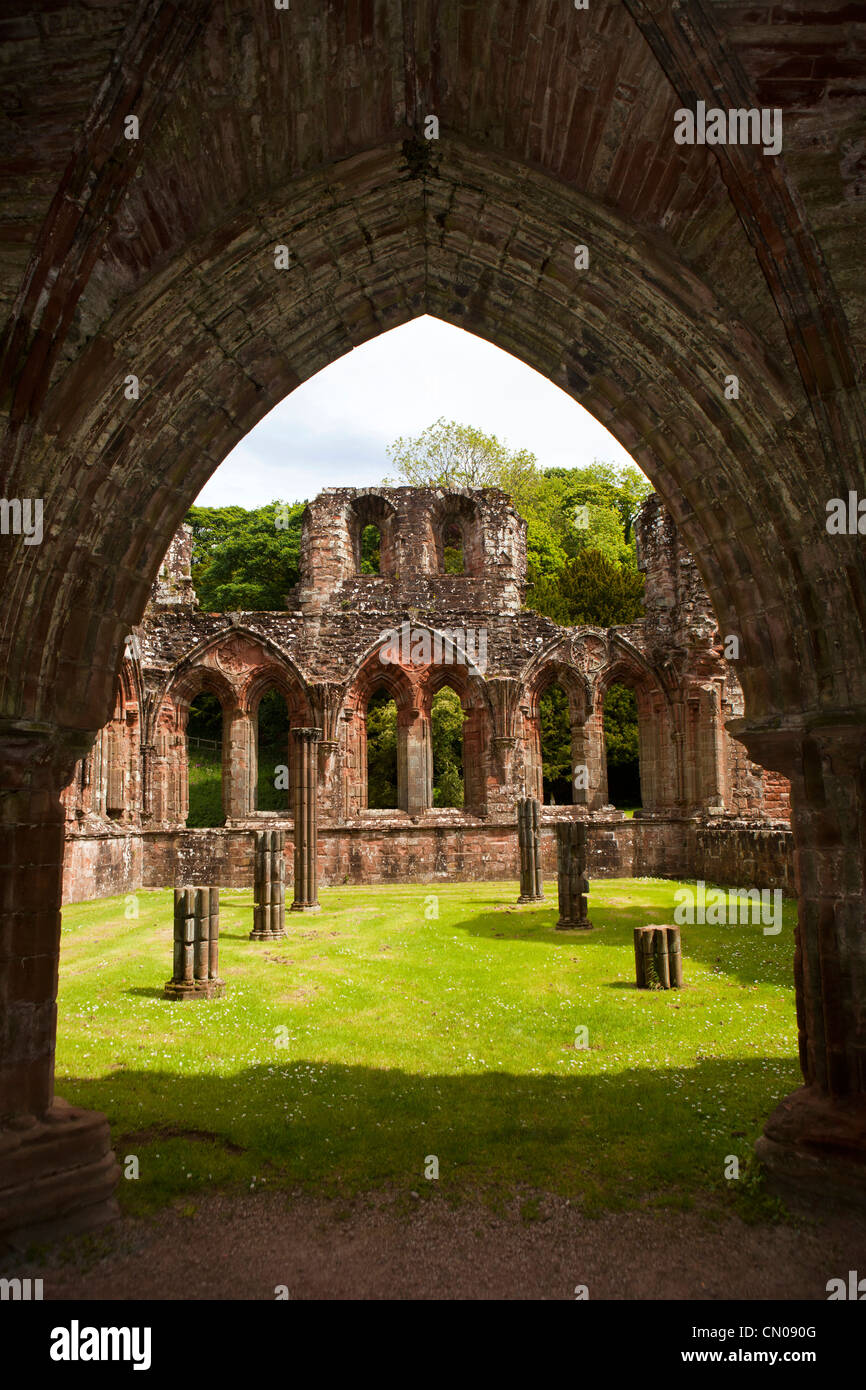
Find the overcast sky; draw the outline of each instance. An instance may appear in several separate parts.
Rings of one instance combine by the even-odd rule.
[[[288,502],[307,500],[327,486],[365,486],[379,483],[391,470],[385,447],[399,436],[415,436],[441,416],[494,433],[511,448],[530,448],[542,467],[587,465],[595,458],[619,464],[634,462],[605,428],[547,379],[485,340],[425,315],[380,336],[338,360],[299,387],[265,417],[227,457],[196,499],[202,505],[256,507],[277,499]]]

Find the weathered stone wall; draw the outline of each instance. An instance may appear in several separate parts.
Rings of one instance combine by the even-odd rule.
[[[520,607],[526,581],[526,524],[497,489],[328,489],[307,506],[302,533],[301,578],[285,612],[225,614],[199,612],[190,580],[191,534],[182,528],[164,561],[144,622],[129,637],[114,713],[64,794],[69,848],[65,900],[130,890],[140,862],[142,881],[247,882],[235,834],[267,824],[257,811],[257,705],[269,687],[284,695],[291,729],[321,728],[317,808],[323,837],[322,881],[385,882],[444,876],[493,879],[511,873],[516,800],[542,796],[541,697],[555,681],[566,693],[571,719],[573,768],[586,771],[573,808],[543,808],[545,825],[564,814],[586,814],[599,822],[590,839],[591,872],[690,875],[733,873],[740,865],[728,845],[749,841],[748,821],[785,820],[788,811],[785,779],[754,764],[723,724],[742,715],[742,693],[694,563],[658,497],[651,496],[635,522],[639,561],[646,574],[645,619],[617,629],[565,628]],[[188,808],[187,716],[191,702],[202,689],[214,692],[223,707],[223,829],[183,834]],[[608,805],[603,702],[613,682],[629,683],[637,694],[644,821],[625,823]],[[459,693],[464,713],[465,810],[446,812],[432,809],[432,699],[444,683]],[[397,705],[399,813],[374,813],[366,807],[366,716],[369,699],[380,688],[392,695]],[[380,575],[360,574],[361,535],[367,524],[380,529]],[[789,878],[781,851],[745,857],[775,882]],[[464,574],[443,573],[445,541],[462,549]],[[694,827],[700,819],[721,827],[698,846]],[[123,836],[145,832],[136,855],[122,850]],[[548,829],[543,849],[549,869],[555,849]],[[290,735],[284,756],[289,770],[297,755]],[[727,819],[738,822],[735,838],[724,836]]]
[[[425,826],[383,815],[372,823],[326,828],[319,835],[319,876],[323,886],[424,882],[518,880],[518,851],[515,822],[458,821],[444,813],[435,813]],[[795,892],[793,841],[790,829],[750,823],[701,826],[692,821],[652,821],[593,818],[588,829],[590,878],[642,876],[693,879],[739,887],[780,888],[789,896]],[[134,832],[125,837],[77,838],[68,845],[63,893],[68,903],[147,888],[192,884],[251,889],[253,882],[254,830],[194,830]],[[541,839],[542,863],[546,878],[556,878],[555,819],[545,807]],[[286,831],[286,882],[292,882],[291,823],[278,822]]]

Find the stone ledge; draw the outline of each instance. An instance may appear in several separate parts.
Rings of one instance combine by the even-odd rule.
[[[58,1098],[42,1121],[29,1116],[15,1126],[0,1130],[0,1248],[19,1249],[35,1240],[51,1240],[85,1231],[117,1218],[120,1212],[113,1194],[121,1173],[112,1150],[108,1121],[102,1114],[73,1107]]]
[[[768,1188],[794,1206],[814,1208],[817,1197],[824,1206],[830,1205],[843,1209],[866,1210],[866,1097],[859,1096],[837,1101],[804,1086],[784,1099],[767,1120],[764,1135],[756,1141],[755,1152],[764,1169]]]

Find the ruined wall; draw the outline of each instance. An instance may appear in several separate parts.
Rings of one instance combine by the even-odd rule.
[[[328,489],[307,505],[302,532],[300,581],[281,612],[213,614],[198,611],[190,577],[191,531],[182,527],[165,560],[143,623],[129,638],[114,716],[67,789],[67,900],[129,889],[139,869],[147,885],[188,873],[204,882],[246,882],[241,847],[251,831],[268,821],[257,812],[257,710],[264,692],[274,687],[285,700],[290,728],[320,726],[319,799],[323,881],[405,881],[418,877],[495,878],[512,873],[516,799],[542,793],[540,699],[554,682],[565,691],[570,712],[576,808],[546,808],[545,815],[582,814],[598,822],[592,838],[595,872],[723,876],[747,862],[776,881],[790,879],[786,841],[742,856],[754,828],[787,825],[788,784],[751,761],[724,723],[743,714],[742,693],[694,563],[657,496],[650,497],[635,522],[640,567],[646,574],[645,619],[616,629],[565,628],[521,607],[526,582],[526,525],[498,489]],[[188,783],[187,721],[190,704],[203,689],[217,695],[223,710],[224,829],[187,833]],[[639,714],[643,813],[634,823],[610,813],[604,744],[604,699],[615,681],[634,688]],[[432,701],[444,684],[456,692],[463,707],[465,810],[446,813],[432,807]],[[390,817],[367,808],[366,723],[368,701],[381,688],[397,703],[398,813]],[[380,574],[361,574],[361,536],[370,524],[380,531]],[[463,557],[463,573],[444,573],[446,545]],[[141,831],[140,852],[123,850],[124,838]],[[545,831],[544,854],[554,853],[552,831]],[[713,826],[699,840],[696,825]]]
[[[670,877],[747,888],[781,888],[788,896],[795,893],[793,834],[786,828],[763,828],[751,822],[706,828],[689,821],[650,822],[596,818],[589,822],[589,878]],[[383,816],[376,823],[322,829],[319,836],[319,876],[322,886],[404,883],[517,880],[518,869],[517,831],[514,821],[459,823],[437,812],[429,824],[391,823]],[[70,842],[65,868],[64,899],[68,902],[183,884],[251,889],[253,881],[254,830],[198,829],[169,832],[154,831]],[[542,835],[543,873],[555,892],[556,860],[554,820],[546,807]],[[287,883],[292,883],[291,827],[280,821],[287,830],[286,867]]]

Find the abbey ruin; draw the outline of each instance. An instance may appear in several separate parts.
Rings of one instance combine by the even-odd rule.
[[[638,559],[646,579],[644,620],[616,628],[562,627],[526,608],[526,524],[501,490],[385,488],[325,490],[308,505],[303,521],[300,581],[281,612],[205,613],[197,607],[191,576],[192,530],[181,526],[164,561],[142,623],[128,636],[113,715],[64,792],[67,833],[64,881],[65,901],[189,883],[250,887],[256,830],[291,826],[291,817],[257,810],[257,715],[264,694],[274,688],[285,699],[291,731],[318,727],[319,880],[324,884],[507,878],[517,874],[516,802],[525,797],[543,798],[539,699],[555,683],[568,695],[574,780],[572,805],[542,808],[544,873],[556,874],[555,823],[571,816],[588,820],[591,875],[655,875],[794,889],[787,781],[753,762],[730,730],[743,713],[742,691],[693,560],[657,496],[650,497],[636,520]],[[223,828],[188,830],[188,713],[201,691],[214,693],[223,707]],[[605,694],[615,681],[634,688],[638,709],[643,809],[630,820],[609,803],[603,726]],[[434,808],[430,704],[443,684],[457,692],[463,708],[464,807]],[[368,810],[366,720],[369,700],[383,688],[397,703],[397,809]],[[380,573],[360,573],[361,535],[370,524],[380,531]],[[444,573],[444,537],[460,537],[464,573]],[[296,753],[291,735],[285,751],[287,773]]]

